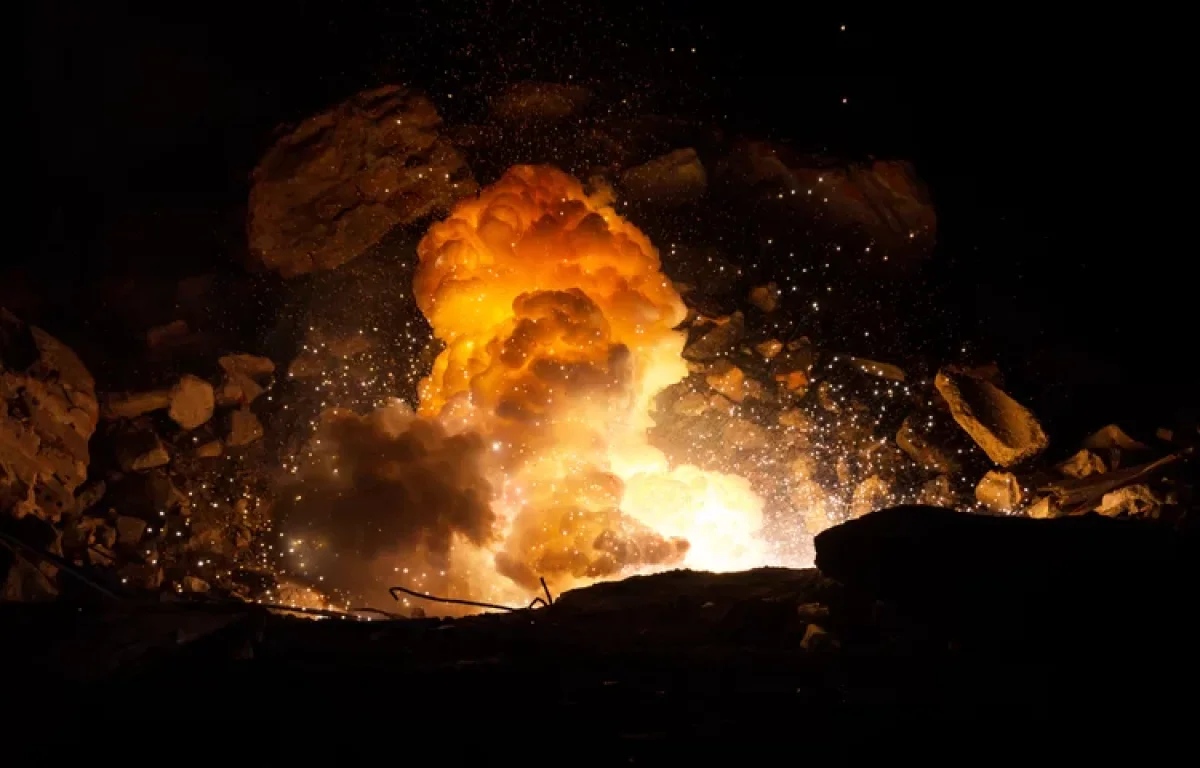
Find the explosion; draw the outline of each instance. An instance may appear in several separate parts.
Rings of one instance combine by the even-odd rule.
[[[417,567],[420,588],[452,589],[456,596],[495,600],[527,595],[542,577],[557,590],[602,578],[668,567],[731,570],[761,565],[767,550],[759,537],[763,505],[745,479],[688,466],[670,467],[666,457],[646,441],[654,396],[688,374],[683,357],[685,308],[647,237],[613,210],[609,194],[587,195],[579,182],[551,167],[516,166],[477,197],[462,201],[420,241],[414,287],[417,303],[444,347],[420,387],[417,415],[392,405],[389,416],[342,416],[321,433],[331,464],[306,470],[317,487],[309,495],[324,512],[313,513],[302,499],[292,505],[291,519],[309,521],[321,515],[360,515],[386,505],[398,519],[358,534],[379,539],[361,552],[376,570],[408,573]]]

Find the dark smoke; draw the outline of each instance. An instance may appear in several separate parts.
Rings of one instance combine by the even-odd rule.
[[[381,594],[386,599],[385,582],[403,583],[405,579],[390,577],[408,568],[413,577],[428,575],[419,586],[432,591],[449,585],[439,574],[449,570],[449,553],[456,536],[479,547],[493,540],[495,517],[489,505],[491,490],[480,468],[486,445],[476,433],[448,435],[439,424],[415,417],[404,404],[385,407],[365,416],[343,411],[326,411],[311,442],[312,458],[305,460],[283,492],[281,515],[289,571],[313,579],[323,577],[322,586],[356,594],[377,605]]]

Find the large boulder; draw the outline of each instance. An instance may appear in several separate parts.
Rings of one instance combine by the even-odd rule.
[[[1048,438],[1034,414],[990,382],[950,369],[943,369],[935,376],[935,386],[947,403],[955,420],[997,465],[1008,467],[1041,453],[1048,446]]]
[[[336,267],[362,254],[396,226],[409,224],[477,191],[477,186],[461,154],[439,132],[441,117],[425,95],[393,84],[360,93],[337,107],[308,119],[275,143],[254,171],[249,201],[248,232],[251,256],[265,268],[278,271],[285,277]]]
[[[869,247],[871,260],[886,258],[901,263],[920,262],[930,254],[936,239],[937,216],[927,191],[912,165],[906,162],[877,160],[866,163],[847,163],[824,157],[806,157],[783,146],[761,141],[746,141],[738,144],[722,167],[722,179],[742,194],[755,191],[751,198],[773,199],[787,208],[791,217],[825,230],[824,234],[840,243],[850,252],[850,248]]]
[[[11,510],[18,518],[31,513],[48,520],[55,520],[75,506],[74,491],[86,479],[89,459],[88,442],[97,425],[99,410],[92,376],[72,350],[39,328],[28,326],[6,311],[0,308],[0,510]]]

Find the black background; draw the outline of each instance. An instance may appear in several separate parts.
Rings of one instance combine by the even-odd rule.
[[[953,314],[1003,360],[1022,359],[1026,378],[1045,373],[1044,391],[1061,407],[1119,418],[1127,414],[1153,419],[1194,397],[1186,370],[1194,353],[1196,289],[1190,279],[1190,148],[1177,20],[1147,11],[1060,19],[1008,5],[919,17],[904,10],[881,14],[832,5],[729,3],[707,12],[694,3],[495,2],[154,4],[41,2],[24,7],[23,97],[9,159],[24,172],[9,219],[22,234],[6,252],[8,274],[50,272],[76,284],[123,273],[189,274],[236,267],[243,244],[230,221],[242,216],[249,172],[278,124],[305,116],[370,85],[401,81],[428,91],[447,118],[466,117],[506,81],[530,78],[586,83],[603,98],[628,99],[651,110],[709,119],[731,132],[770,137],[853,156],[911,158],[930,187],[939,213],[939,243],[931,274],[946,287]]]

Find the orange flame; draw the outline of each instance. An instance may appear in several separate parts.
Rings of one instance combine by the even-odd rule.
[[[686,337],[676,329],[687,313],[647,236],[615,212],[605,195],[587,196],[578,181],[551,167],[516,166],[476,198],[460,202],[447,219],[434,225],[419,244],[414,289],[419,306],[445,346],[420,388],[420,415],[440,421],[451,433],[470,431],[482,435],[490,448],[486,470],[494,492],[492,504],[503,529],[495,562],[498,573],[527,588],[541,575],[559,589],[605,576],[677,565],[718,571],[762,564],[762,503],[744,479],[687,466],[674,468],[645,439],[653,396],[688,373],[680,354]]]

